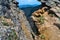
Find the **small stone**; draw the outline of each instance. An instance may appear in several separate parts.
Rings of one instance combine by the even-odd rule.
[[[57,5],[60,7],[60,4]]]
[[[34,21],[37,21],[35,17],[33,16],[31,16]]]

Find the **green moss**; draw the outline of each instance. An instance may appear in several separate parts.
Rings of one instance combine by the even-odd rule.
[[[42,39],[45,39],[45,36],[43,34],[39,37]]]
[[[2,24],[5,26],[9,26],[9,24],[7,22],[3,21],[2,20]]]
[[[11,33],[10,31],[8,38],[6,39],[11,40],[18,40],[18,38],[16,34],[15,30],[11,29]]]
[[[44,22],[44,17],[42,16],[40,16],[39,19],[40,24],[43,24]]]

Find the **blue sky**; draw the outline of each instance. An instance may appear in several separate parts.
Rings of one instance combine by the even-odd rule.
[[[41,5],[41,2],[40,2],[36,0],[17,0],[15,1],[19,2],[19,6],[26,5],[24,6],[29,5],[34,6]]]

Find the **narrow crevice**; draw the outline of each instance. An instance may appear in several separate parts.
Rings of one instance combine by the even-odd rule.
[[[31,18],[31,16],[33,12],[38,10],[39,9],[40,9],[44,7],[48,7],[48,11],[51,7],[48,6],[44,3],[42,3],[42,5],[37,6],[33,8],[31,8],[30,13],[27,11],[29,8],[25,8],[24,10],[24,8],[22,9],[25,13],[26,17],[29,22],[32,29],[35,34],[36,35],[40,35],[40,34],[37,27],[34,22]]]
[[[60,30],[60,24],[56,23],[53,24],[58,27]]]

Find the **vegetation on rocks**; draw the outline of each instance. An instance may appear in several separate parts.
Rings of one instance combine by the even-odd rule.
[[[44,17],[42,15],[40,18],[39,16],[39,20],[40,24],[43,24],[44,22]]]
[[[44,6],[48,5],[46,6],[48,7],[43,7],[33,12],[31,16],[31,21],[27,20],[27,19],[23,11],[24,10],[19,9],[18,6],[18,2],[15,1],[17,0],[0,0],[0,40],[60,40],[60,19],[59,21],[60,15],[60,10],[59,12],[60,8],[60,6],[59,8],[60,2],[59,4],[60,1],[56,0],[47,0],[43,1],[45,0],[41,0],[39,1],[43,2],[42,4],[45,3],[46,5]],[[52,5],[51,3],[52,1]],[[59,5],[57,5],[58,3]],[[56,5],[58,6],[55,6]]]
[[[2,24],[6,26],[10,26],[9,25],[7,22],[3,21],[2,20]]]
[[[43,7],[42,9],[40,9],[34,12],[32,15],[32,18],[36,26],[37,26],[39,33],[40,33],[38,37],[36,37],[36,40],[42,40],[43,39],[43,40],[60,40],[60,38],[58,37],[58,32],[57,31],[59,31],[59,33],[60,33],[60,30],[58,29],[58,26],[54,25],[55,23],[58,23],[59,18],[55,14],[52,10],[48,10],[48,11],[44,9],[49,9],[47,7]],[[59,24],[60,24],[60,21],[59,21]],[[54,31],[55,29],[56,31]],[[58,18],[56,19],[56,18]],[[58,20],[57,19],[58,19]],[[60,34],[59,34],[60,35]],[[56,36],[57,36],[57,37]],[[54,38],[53,38],[54,37]]]
[[[14,29],[11,29],[11,32],[9,33],[8,34],[7,40],[18,40],[18,37]]]
[[[41,39],[45,39],[45,36],[42,34],[40,35]]]

